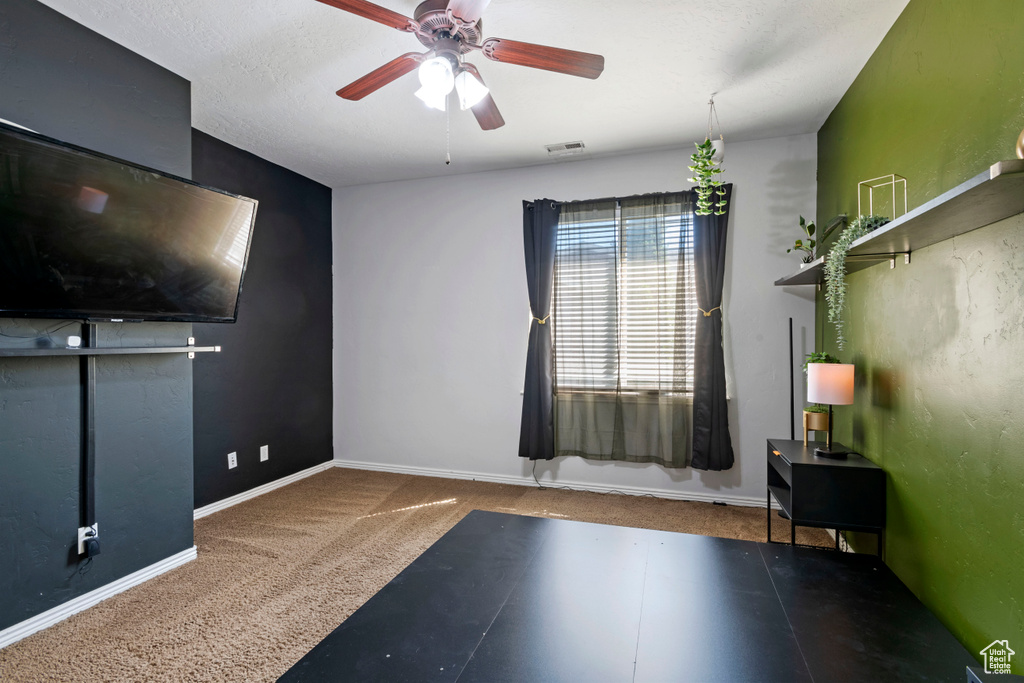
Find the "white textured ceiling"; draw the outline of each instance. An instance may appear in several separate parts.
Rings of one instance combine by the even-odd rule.
[[[424,50],[414,36],[311,0],[42,0],[47,5],[193,82],[193,126],[207,133],[333,187],[551,163],[544,145],[583,140],[589,157],[686,146],[703,138],[712,92],[726,142],[816,132],[909,0],[493,0],[483,15],[483,34],[605,55],[607,68],[597,81],[489,61],[477,52],[467,58],[479,68],[507,124],[496,131],[481,131],[471,112],[452,111],[450,121],[451,166],[445,167],[446,115],[425,107],[413,94],[419,83],[412,72],[358,102],[342,100],[335,91],[402,53]],[[418,0],[381,0],[381,6],[411,17]]]

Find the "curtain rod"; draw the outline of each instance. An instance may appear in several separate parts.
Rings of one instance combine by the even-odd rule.
[[[622,197],[607,197],[594,199],[574,200],[556,202],[561,205],[580,203],[618,202],[626,200],[637,199],[664,195],[681,194],[679,195],[687,194],[691,190],[683,190],[679,191],[659,192],[640,194]]]
[[[563,201],[551,200],[554,206],[563,206],[569,204],[582,203],[619,202],[625,200],[637,199],[661,195],[680,194],[686,194],[691,193],[697,188],[694,187],[687,190],[663,192],[659,192],[640,194],[623,197],[608,197],[593,199],[575,200]],[[525,203],[532,204],[542,200],[524,200]],[[723,183],[723,187],[731,188],[732,182],[728,183]]]

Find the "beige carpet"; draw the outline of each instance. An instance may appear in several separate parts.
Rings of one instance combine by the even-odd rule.
[[[333,469],[196,521],[195,531],[198,559],[98,605],[0,651],[0,681],[273,681],[470,511],[475,509],[764,541],[765,509],[724,506],[653,498],[557,490],[341,469]],[[799,529],[798,542],[830,545],[830,538],[821,530]],[[777,540],[788,540],[788,522],[779,522]]]

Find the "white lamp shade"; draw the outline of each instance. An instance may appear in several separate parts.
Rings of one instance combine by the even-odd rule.
[[[478,79],[472,74],[464,70],[458,73],[455,78],[455,86],[458,96],[461,109],[465,110],[470,108],[477,104],[489,93],[489,89]]]
[[[810,402],[832,405],[849,405],[853,403],[854,393],[854,364],[811,363],[807,365],[808,371],[807,397]]]

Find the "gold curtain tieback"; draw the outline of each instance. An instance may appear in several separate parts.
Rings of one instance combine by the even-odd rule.
[[[550,313],[542,319],[534,317],[533,319],[539,323],[540,325],[544,325],[548,319],[551,315]]]
[[[698,307],[698,309],[702,314],[703,312],[704,317],[710,317],[713,312],[717,310],[721,310],[721,306],[719,306],[706,311],[703,310]]]

